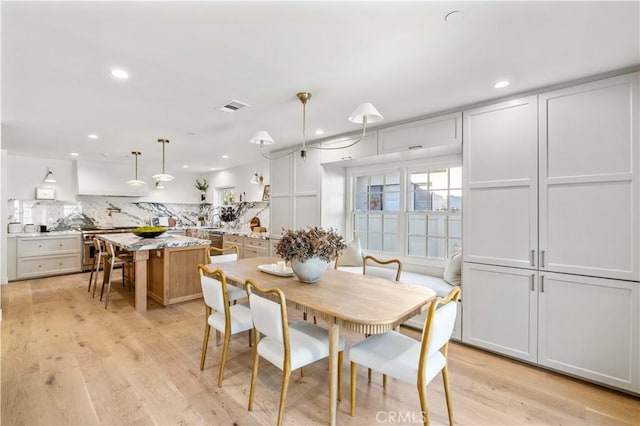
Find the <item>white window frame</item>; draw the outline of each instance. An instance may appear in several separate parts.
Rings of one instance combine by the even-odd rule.
[[[345,203],[346,209],[345,234],[347,241],[352,240],[354,233],[354,218],[353,201],[355,194],[355,181],[357,177],[378,174],[386,174],[392,172],[400,172],[400,209],[398,213],[398,238],[397,243],[398,250],[396,254],[372,251],[363,249],[363,253],[374,255],[383,259],[398,258],[407,266],[415,265],[417,267],[436,268],[440,269],[444,267],[447,259],[421,257],[408,255],[408,214],[412,213],[408,211],[408,180],[410,171],[429,169],[458,167],[462,167],[462,157],[458,154],[398,162],[391,164],[381,164],[351,167],[346,169],[346,184]]]

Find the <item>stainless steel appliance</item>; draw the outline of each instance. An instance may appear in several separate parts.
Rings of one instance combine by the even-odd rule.
[[[87,271],[91,270],[96,253],[93,241],[96,234],[125,233],[131,232],[134,227],[125,227],[121,228],[109,228],[105,229],[91,228],[87,228],[81,229],[83,243],[82,260],[82,267],[83,271]]]

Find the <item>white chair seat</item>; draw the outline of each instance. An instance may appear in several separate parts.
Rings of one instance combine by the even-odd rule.
[[[228,301],[233,301],[245,298],[247,297],[247,294],[245,290],[238,287],[232,286],[234,285],[229,285],[227,288]]]
[[[231,334],[235,334],[244,331],[252,329],[253,325],[251,314],[248,303],[244,304],[234,305],[229,307],[230,319]],[[225,312],[214,311],[208,318],[208,322],[211,327],[222,332],[225,331]]]
[[[416,384],[421,347],[421,342],[391,330],[390,332],[373,336],[353,346],[349,352],[350,360],[365,367],[374,369],[379,372],[411,384]],[[426,374],[426,383],[430,382],[444,367],[446,363],[445,358],[439,350],[428,356]]]
[[[233,253],[231,254],[226,254],[209,256],[210,262],[210,263],[215,264],[224,262],[235,261],[239,258],[238,257],[237,253]]]
[[[324,329],[306,321],[299,321],[289,325],[289,335],[291,351],[291,369],[294,370],[312,363],[318,360],[329,356],[329,340],[328,331]],[[257,349],[260,355],[282,370],[284,359],[284,347],[281,341],[274,338],[264,337],[260,341]],[[345,344],[345,340],[340,337],[339,346],[339,351],[344,350]]]

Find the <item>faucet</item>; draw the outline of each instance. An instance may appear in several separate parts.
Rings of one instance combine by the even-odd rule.
[[[112,217],[112,213],[121,213],[121,209],[119,208],[107,208],[108,216]]]

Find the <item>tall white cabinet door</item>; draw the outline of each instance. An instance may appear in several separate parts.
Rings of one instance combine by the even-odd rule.
[[[531,268],[537,266],[538,211],[537,172],[537,103],[535,95],[463,112],[464,126],[463,162],[464,170],[464,192],[463,239],[465,247],[463,253],[465,261],[507,266]]]
[[[541,283],[539,297],[539,351],[538,360],[541,365],[630,391],[640,392],[640,342],[640,288],[638,283],[572,275],[540,272]]]
[[[539,96],[540,136],[540,231],[541,269],[552,271],[614,278],[639,280],[640,276],[639,225],[640,227],[638,173],[640,154],[638,139],[638,72],[543,94]]]
[[[296,229],[305,228],[309,226],[320,226],[321,211],[320,200],[320,185],[321,179],[320,156],[320,150],[309,150],[304,159],[299,155],[294,154],[293,205],[294,218],[293,219],[293,225]]]
[[[463,263],[463,290],[464,310],[462,332],[463,342],[528,361],[535,362],[537,358],[537,271],[469,263]]]
[[[271,184],[270,193],[270,227],[269,231],[272,236],[280,236],[283,228],[288,229],[292,228],[292,190],[291,186],[292,176],[292,160],[290,154],[270,161],[270,180]]]

